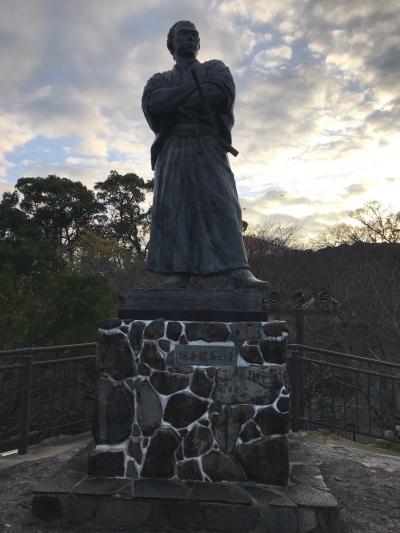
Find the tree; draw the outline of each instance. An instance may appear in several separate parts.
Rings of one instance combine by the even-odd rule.
[[[74,252],[83,233],[95,225],[98,218],[104,209],[101,203],[96,200],[94,192],[87,189],[82,183],[53,175],[50,175],[46,178],[21,177],[16,184],[16,188],[23,196],[20,202],[20,209],[33,220],[43,233],[46,238],[53,242],[61,255],[66,255],[70,264],[73,265]]]
[[[107,274],[123,273],[131,258],[131,252],[116,239],[108,238],[97,231],[98,232],[90,231],[84,234],[80,240],[79,253],[79,270],[82,272],[93,272]]]
[[[122,175],[115,171],[111,171],[105,182],[98,182],[94,185],[97,191],[97,198],[103,205],[107,212],[108,220],[106,228],[106,236],[115,239],[126,247],[130,249],[139,256],[143,256],[146,250],[146,246],[147,236],[150,224],[150,209],[145,209],[141,206],[145,199],[145,194],[153,190],[153,181],[145,181],[133,173],[129,173]]]
[[[299,229],[297,225],[271,222],[266,221],[263,225],[258,225],[250,232],[244,235],[244,242],[250,267],[255,274],[263,279],[264,275],[268,280],[268,259],[273,255],[280,254],[285,250],[295,245],[295,236]]]
[[[378,201],[373,201],[365,204],[363,207],[351,212],[350,216],[360,224],[360,229],[361,239],[363,242],[378,243],[387,243],[389,244],[400,243],[400,212],[395,213],[384,208]]]
[[[351,245],[362,241],[362,237],[360,228],[344,223],[336,224],[320,232],[315,239],[312,240],[310,244],[315,249],[327,247],[336,247],[344,244],[347,245]]]
[[[34,272],[41,272],[59,268],[63,264],[63,260],[57,256],[55,249],[45,237],[37,224],[17,207],[18,203],[18,194],[16,191],[12,193],[4,193],[3,198],[0,204],[0,263],[2,267],[2,272],[7,271],[12,271],[14,275],[23,275]]]
[[[74,272],[68,271],[68,265],[57,251],[53,241],[47,238],[36,221],[18,208],[18,192],[5,193],[0,204],[0,350],[10,348],[50,343],[52,344],[85,341],[92,338],[96,327],[96,321],[110,313],[112,299],[110,288],[105,278],[98,274]]]
[[[352,211],[348,214],[356,223],[355,225],[344,223],[337,224],[320,233],[313,243],[314,247],[318,248],[330,246],[338,246],[344,244],[352,245],[358,242],[371,243],[387,243],[389,244],[400,243],[400,212],[396,213],[384,208],[380,203],[375,201],[365,203],[361,208]]]

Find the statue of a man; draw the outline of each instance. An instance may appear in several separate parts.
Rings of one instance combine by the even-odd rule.
[[[229,69],[219,59],[201,63],[196,59],[200,46],[200,38],[194,24],[188,21],[180,21],[173,25],[168,34],[167,45],[176,63],[172,70],[153,75],[145,86],[142,103],[147,122],[156,135],[151,151],[152,167],[155,171],[155,180],[148,262],[149,270],[166,276],[163,287],[184,288],[189,286],[191,276],[208,276],[225,275],[228,288],[267,288],[269,283],[256,279],[249,269],[242,237],[242,218],[233,174],[226,154],[231,142],[231,130],[234,123],[233,109],[235,96],[235,86]],[[201,89],[194,81],[196,75]]]

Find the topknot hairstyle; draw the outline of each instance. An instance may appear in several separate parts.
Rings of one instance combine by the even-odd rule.
[[[172,55],[173,56],[174,56],[174,52],[173,41],[174,34],[177,27],[178,26],[182,24],[190,25],[191,26],[197,30],[197,29],[192,21],[182,20],[177,22],[170,28],[170,29],[168,33],[167,40],[167,45],[168,49]]]

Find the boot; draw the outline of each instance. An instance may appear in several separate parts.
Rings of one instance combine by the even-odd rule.
[[[257,289],[264,290],[268,289],[270,285],[269,282],[257,279],[252,273],[249,268],[242,268],[238,269],[235,269],[227,272],[226,281],[226,287],[229,289]]]
[[[179,274],[174,274],[166,276],[164,280],[157,286],[160,288],[170,288],[174,289],[187,288],[190,286],[190,275],[181,273]]]

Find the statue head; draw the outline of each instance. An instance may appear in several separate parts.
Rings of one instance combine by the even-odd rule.
[[[178,21],[169,29],[167,40],[167,47],[175,59],[177,56],[184,57],[196,57],[200,46],[200,38],[197,30],[194,24],[189,21]]]

